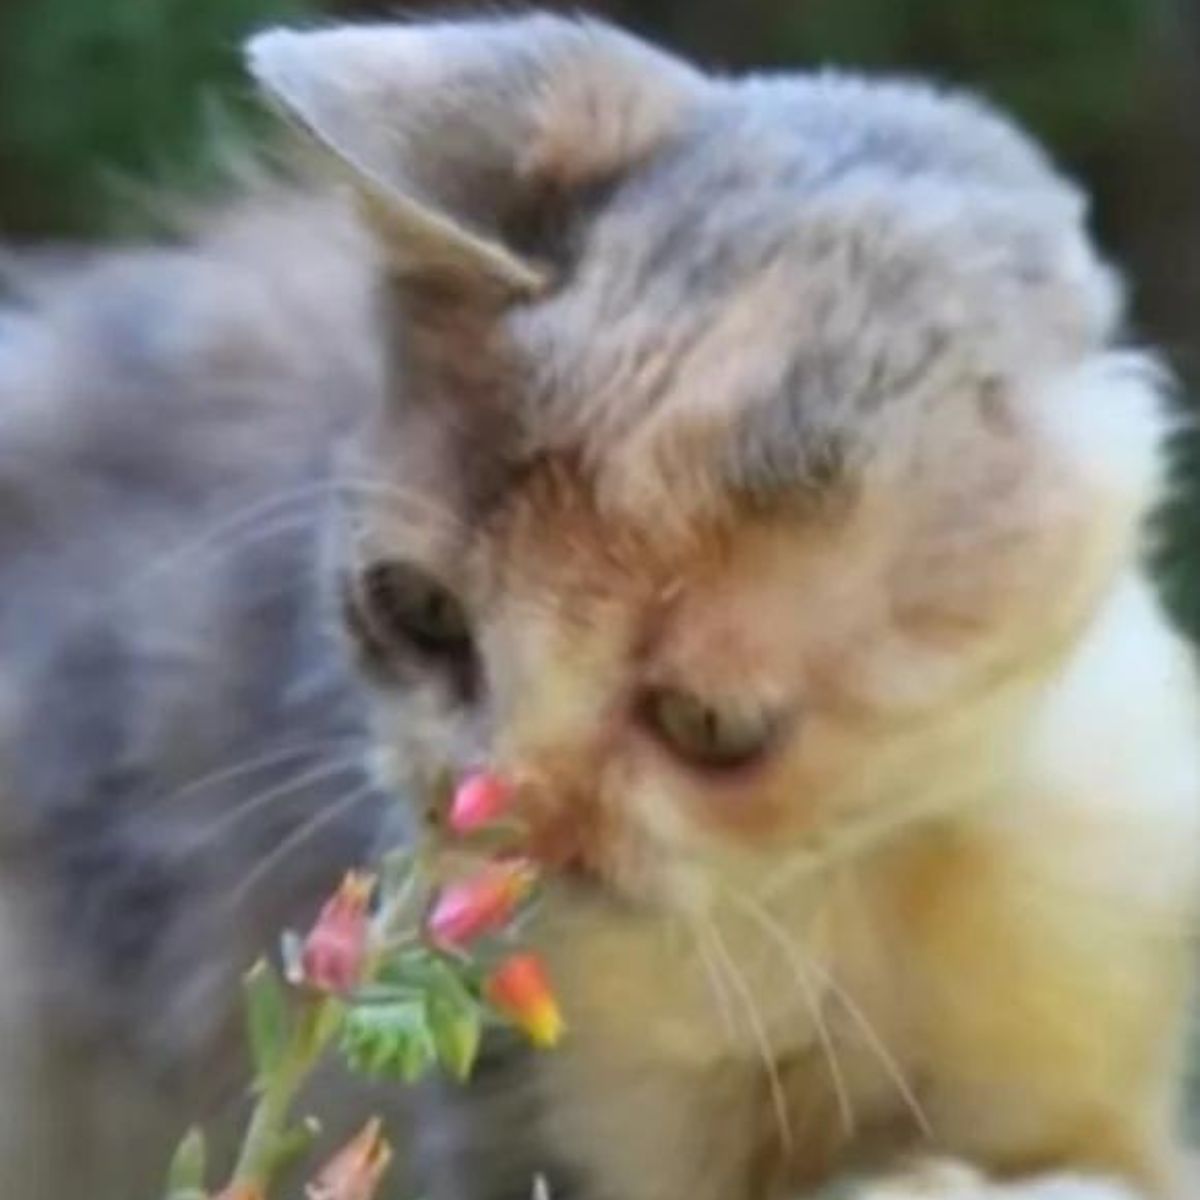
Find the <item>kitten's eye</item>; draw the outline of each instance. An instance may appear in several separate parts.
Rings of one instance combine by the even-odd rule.
[[[375,634],[393,642],[401,640],[427,655],[460,658],[471,654],[471,635],[466,615],[459,601],[441,584],[418,568],[406,563],[393,561],[372,564],[363,574],[360,586],[366,619]]]
[[[642,705],[643,718],[656,735],[679,757],[697,766],[716,768],[730,768],[746,764],[760,755],[769,747],[777,728],[777,722],[765,711],[739,706],[719,706],[684,692],[672,689],[660,689],[648,693]]]

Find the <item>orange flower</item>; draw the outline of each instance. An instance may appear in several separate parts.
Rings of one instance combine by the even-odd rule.
[[[265,1200],[265,1193],[260,1185],[253,1183],[236,1183],[231,1185],[214,1198],[214,1200]]]
[[[427,924],[430,935],[435,942],[451,948],[461,947],[486,933],[499,929],[512,915],[533,884],[534,872],[528,863],[521,859],[487,865],[471,878],[448,886],[441,892],[430,914]]]
[[[320,991],[344,993],[353,989],[361,980],[367,955],[368,927],[368,907],[375,884],[374,877],[366,873],[349,872],[331,899],[327,901],[304,944],[301,955],[302,980]]]
[[[355,1137],[333,1156],[306,1190],[309,1200],[372,1200],[392,1157],[392,1149],[381,1134],[381,1121],[374,1117]]]
[[[469,774],[460,782],[453,795],[448,816],[448,823],[452,831],[459,834],[472,833],[496,821],[506,815],[512,803],[513,793],[509,784],[498,774],[488,771],[477,771]]]
[[[540,1047],[551,1047],[559,1041],[565,1028],[562,1016],[540,959],[532,953],[517,953],[503,960],[490,974],[485,985],[485,994],[490,1003],[524,1032],[533,1044]]]

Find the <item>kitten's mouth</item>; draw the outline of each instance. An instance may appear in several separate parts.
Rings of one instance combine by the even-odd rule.
[[[484,769],[456,776],[443,772],[436,787],[429,789],[425,813],[427,829],[438,849],[448,860],[462,856],[487,858],[508,857],[523,859],[533,865],[550,894],[545,898],[553,903],[556,894],[561,902],[625,915],[646,914],[654,907],[648,897],[638,897],[614,878],[601,831],[592,823],[575,819],[562,810],[539,811],[520,805],[512,782]]]
[[[547,842],[533,837],[529,845],[530,858],[544,871],[546,880],[557,888],[570,903],[581,904],[625,915],[644,913],[649,909],[648,901],[637,897],[617,881],[603,859],[602,848],[595,845],[584,845],[576,840]]]
[[[598,870],[583,863],[573,862],[549,871],[548,876],[573,899],[625,910],[636,907],[636,902],[613,885]]]
[[[618,919],[624,922],[636,919],[642,920],[653,914],[653,909],[648,903],[616,887],[595,873],[576,870],[555,872],[547,875],[542,903],[548,905],[551,911],[557,909],[579,913],[585,912],[609,920]]]

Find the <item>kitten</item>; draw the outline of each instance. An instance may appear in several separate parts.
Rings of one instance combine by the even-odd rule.
[[[5,954],[2,1195],[147,1195],[171,1134],[220,1095],[237,971],[285,920],[296,924],[342,868],[396,834],[392,792],[420,807],[432,779],[484,760],[510,777],[554,880],[532,935],[550,960],[572,1030],[560,1053],[489,1066],[470,1095],[429,1096],[414,1146],[432,1196],[524,1194],[534,1171],[547,1171],[553,1194],[631,1200],[794,1198],[852,1169],[855,1200],[1156,1200],[1189,1196],[1175,1133],[1200,841],[1195,688],[1187,653],[1161,616],[1138,563],[1143,520],[1158,491],[1163,413],[1154,365],[1120,343],[1118,287],[1087,241],[1082,198],[1017,131],[970,99],[834,74],[715,79],[601,24],[535,15],[509,20],[261,34],[248,48],[252,74],[314,141],[345,190],[268,194],[221,218],[192,245],[125,254],[30,287],[0,336],[0,491]]]

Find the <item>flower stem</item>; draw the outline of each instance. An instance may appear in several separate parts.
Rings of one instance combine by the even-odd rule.
[[[305,1000],[287,1047],[277,1065],[265,1081],[251,1117],[234,1172],[233,1183],[255,1188],[265,1195],[287,1147],[288,1121],[295,1096],[315,1066],[337,1026],[335,1002],[325,997],[312,997]]]

